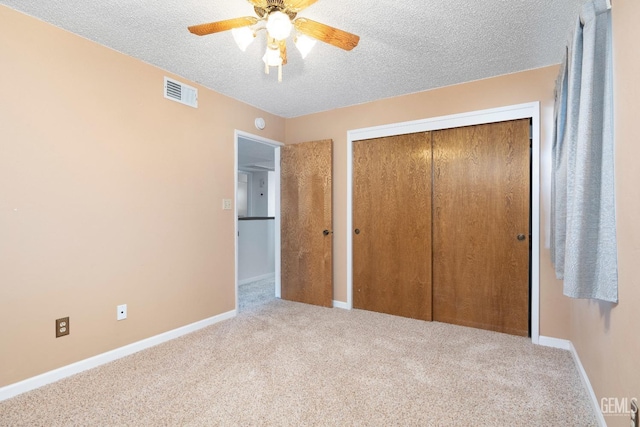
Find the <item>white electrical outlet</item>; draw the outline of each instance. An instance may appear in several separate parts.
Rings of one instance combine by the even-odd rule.
[[[121,305],[118,305],[117,308],[117,320],[123,320],[127,318],[127,305],[125,304]]]
[[[223,199],[222,204],[223,211],[224,210],[231,210],[232,208],[232,203],[231,199]]]

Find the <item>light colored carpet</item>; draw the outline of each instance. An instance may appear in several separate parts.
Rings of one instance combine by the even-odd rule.
[[[425,322],[363,311],[322,308],[273,299],[273,283],[263,281],[241,287],[241,309],[237,317],[183,337],[0,403],[0,425],[5,426],[116,426],[249,426],[253,425],[320,426],[597,426],[570,354],[564,351],[531,345],[528,339],[434,322]]]

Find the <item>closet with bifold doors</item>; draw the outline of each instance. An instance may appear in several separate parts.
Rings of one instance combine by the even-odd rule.
[[[525,336],[529,335],[530,301],[530,185],[531,178],[530,119],[515,120],[365,140],[353,141],[353,308],[425,320],[431,320]]]

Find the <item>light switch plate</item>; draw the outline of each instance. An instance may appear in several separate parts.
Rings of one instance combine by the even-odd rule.
[[[223,211],[224,210],[231,210],[232,208],[232,203],[231,199],[223,199],[222,204]]]

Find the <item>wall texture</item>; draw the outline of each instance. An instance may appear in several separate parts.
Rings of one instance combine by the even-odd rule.
[[[254,133],[253,120],[260,115],[268,121],[263,137],[284,140],[284,120],[199,86],[198,110],[162,98],[164,71],[77,36],[0,6],[0,257],[0,387],[172,329],[234,309],[234,225],[233,211],[222,211],[221,199],[234,197],[234,128]],[[70,315],[70,336],[55,339],[54,319]],[[116,304],[128,304],[128,320],[116,322]]]
[[[347,293],[346,236],[347,200],[347,131],[361,128],[499,107],[535,101],[540,101],[541,107],[541,259],[540,331],[541,335],[567,339],[569,332],[569,302],[562,295],[561,283],[556,280],[550,261],[548,246],[548,227],[550,188],[550,162],[554,87],[558,69],[555,66],[468,83],[369,103],[286,120],[286,143],[293,143],[330,138],[334,140],[333,180],[334,256],[334,300],[346,301]]]
[[[640,113],[640,87],[637,80],[640,75],[640,59],[637,42],[640,38],[640,28],[637,23],[640,18],[640,3],[635,0],[615,0],[613,6],[615,126],[616,161],[616,202],[619,275],[619,305],[586,300],[571,300],[571,339],[576,348],[598,398],[640,399],[640,241],[640,170],[637,164],[640,152],[637,124]],[[612,427],[629,425],[629,416],[605,415],[608,425]]]

